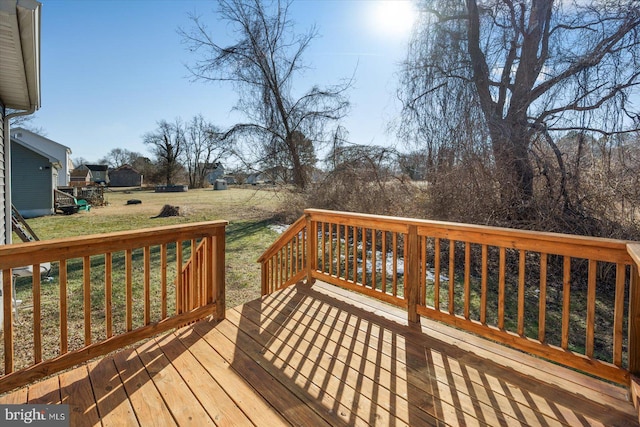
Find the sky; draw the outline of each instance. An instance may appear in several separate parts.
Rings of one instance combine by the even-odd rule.
[[[230,85],[192,81],[186,66],[197,59],[187,48],[178,32],[179,27],[188,30],[193,27],[188,14],[200,15],[211,31],[216,42],[222,45],[233,44],[232,32],[216,16],[217,2],[208,0],[42,0],[41,57],[42,106],[28,126],[42,129],[46,137],[72,149],[72,159],[99,160],[115,147],[150,155],[142,140],[145,133],[155,130],[159,120],[173,121],[176,117],[186,121],[199,114],[215,125],[226,128],[242,120],[237,112],[231,112],[239,97]],[[290,11],[297,31],[303,32],[315,24],[319,33],[305,54],[304,61],[309,67],[300,79],[297,90],[304,91],[315,85],[330,85],[354,76],[354,85],[349,94],[352,109],[342,123],[349,132],[349,141],[360,144],[395,145],[395,136],[387,131],[389,122],[396,118],[400,108],[396,95],[399,65],[405,56],[414,11],[410,2],[402,0],[294,0]]]

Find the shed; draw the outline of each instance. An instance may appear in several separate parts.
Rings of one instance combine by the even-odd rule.
[[[61,167],[60,161],[18,139],[11,138],[11,176],[12,182],[11,195],[13,204],[23,217],[28,218],[55,214],[53,190],[57,187],[58,177],[58,171]]]
[[[216,179],[214,183],[214,190],[227,190],[227,182],[223,179]]]
[[[50,157],[57,159],[59,161],[58,174],[56,185],[58,187],[63,187],[68,186],[70,182],[71,170],[73,170],[73,165],[70,156],[72,150],[68,147],[50,139],[36,133],[23,128],[18,127],[11,129],[11,138],[36,149]]]
[[[71,172],[70,183],[71,186],[85,186],[89,185],[92,181],[92,174],[90,170],[86,169],[75,169]]]
[[[109,185],[113,187],[137,187],[143,185],[143,175],[133,167],[127,164],[122,166],[109,172]]]
[[[106,165],[84,164],[77,167],[76,169],[90,170],[92,174],[92,178],[93,182],[100,184],[109,184],[108,166]]]

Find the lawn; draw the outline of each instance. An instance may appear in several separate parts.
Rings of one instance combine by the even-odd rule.
[[[275,191],[251,188],[234,188],[224,191],[214,191],[209,188],[191,190],[179,193],[156,193],[152,190],[113,190],[104,192],[107,206],[94,207],[88,212],[82,212],[72,215],[56,215],[30,219],[26,221],[41,240],[83,235],[138,229],[167,225],[224,219],[230,222],[227,231],[227,274],[226,303],[229,308],[260,296],[260,266],[255,262],[265,249],[277,238],[277,233],[268,228],[281,206],[281,194]],[[165,204],[179,206],[181,215],[177,217],[155,218]],[[18,287],[18,298],[28,303],[31,291],[26,287]],[[131,199],[141,200],[140,204],[126,204]],[[20,240],[14,233],[14,241]]]

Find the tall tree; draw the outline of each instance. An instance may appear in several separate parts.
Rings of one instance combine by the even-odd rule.
[[[402,96],[405,102],[405,114],[419,126],[424,117],[439,118],[439,123],[458,123],[464,115],[477,114],[476,126],[487,129],[496,170],[501,172],[499,180],[502,201],[512,218],[526,218],[534,195],[534,172],[530,156],[532,144],[538,140],[546,144],[556,153],[557,167],[564,170],[562,155],[555,142],[560,134],[573,130],[603,135],[611,135],[638,130],[638,113],[630,101],[630,95],[637,92],[640,79],[640,3],[633,0],[455,0],[422,0],[422,23],[416,28],[404,70]],[[566,188],[562,188],[565,209],[573,209]]]
[[[106,156],[99,160],[99,164],[108,164],[112,168],[118,168],[126,164],[132,165],[139,158],[143,156],[140,153],[134,152],[127,149],[119,148],[114,148],[108,152]]]
[[[195,188],[200,188],[204,186],[207,175],[215,165],[230,154],[230,147],[229,140],[224,138],[221,130],[212,124],[205,121],[202,115],[197,115],[187,124],[187,128],[185,133],[184,156],[186,166],[189,179],[189,186]]]
[[[185,135],[184,126],[180,119],[176,119],[174,123],[170,123],[165,120],[160,121],[156,130],[151,132],[146,133],[143,137],[143,142],[151,147],[151,150],[156,157],[163,176],[167,185],[171,185],[175,184],[175,179],[182,166],[179,160],[183,152],[184,148]]]
[[[291,166],[294,184],[303,190],[307,185],[309,178],[302,151],[309,149],[303,145],[307,139],[317,143],[325,139],[327,125],[340,119],[346,114],[348,103],[344,95],[351,82],[324,88],[314,86],[306,92],[294,88],[294,80],[306,66],[302,62],[303,54],[317,35],[315,27],[302,34],[294,33],[293,23],[289,16],[290,1],[275,1],[267,3],[261,0],[220,0],[218,12],[221,20],[226,22],[237,39],[234,44],[227,46],[219,45],[208,32],[204,23],[197,17],[192,17],[193,29],[182,33],[189,46],[200,58],[189,68],[196,79],[234,83],[239,95],[237,109],[245,114],[247,121],[234,126],[232,133],[262,147],[260,155],[265,158],[276,152],[286,155],[286,164],[281,167]]]

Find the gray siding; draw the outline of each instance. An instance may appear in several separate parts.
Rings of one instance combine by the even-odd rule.
[[[12,151],[11,161],[12,165],[12,203],[23,216],[28,218],[37,216],[50,215],[54,213],[53,206],[53,196],[52,167],[48,159],[14,142],[11,147]]]
[[[124,168],[117,170],[111,171],[109,174],[110,180],[109,185],[113,187],[125,187],[142,186],[142,178],[141,174],[131,169]]]

